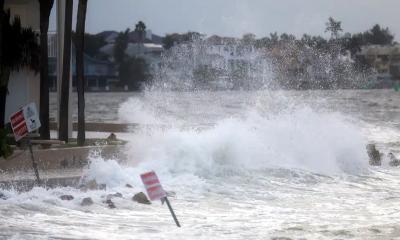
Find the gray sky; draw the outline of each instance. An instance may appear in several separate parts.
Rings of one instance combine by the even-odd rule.
[[[400,0],[111,0],[88,0],[88,8],[86,28],[88,32],[95,33],[105,30],[116,30],[121,31],[129,27],[133,29],[136,22],[140,20],[144,21],[147,27],[157,34],[163,35],[167,33],[178,32],[196,31],[210,35],[215,34],[227,36],[241,36],[245,33],[254,33],[259,37],[263,37],[274,31],[292,33],[300,37],[303,33],[324,35],[325,23],[330,15],[341,22],[345,32],[358,32],[367,30],[376,23],[389,28],[396,35],[396,39],[400,41]],[[53,12],[51,30],[55,29],[54,25],[55,19]]]

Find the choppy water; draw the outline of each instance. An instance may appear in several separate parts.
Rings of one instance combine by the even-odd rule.
[[[127,166],[122,166],[111,160],[92,157],[92,163],[86,174],[100,182],[108,183],[107,191],[81,192],[75,189],[63,188],[47,190],[37,188],[27,193],[3,192],[9,198],[0,202],[0,238],[27,239],[271,239],[281,237],[297,239],[400,239],[400,206],[400,173],[399,169],[388,167],[386,157],[382,167],[369,167],[365,147],[368,142],[375,142],[383,153],[393,152],[400,157],[399,139],[400,135],[400,94],[390,90],[350,90],[346,91],[204,92],[189,93],[155,92],[146,94],[116,93],[91,93],[87,95],[88,121],[125,122],[152,124],[126,136],[129,141],[125,152],[133,159]],[[183,228],[176,228],[166,207],[156,202],[149,206],[136,204],[130,200],[134,193],[143,190],[138,174],[148,170],[156,170],[165,188],[177,194],[170,198]],[[115,199],[116,209],[109,209],[103,203],[106,193],[120,192],[125,196],[121,199]],[[91,196],[96,204],[89,207],[79,206],[82,197]],[[58,199],[61,194],[72,194],[76,198],[69,202]],[[134,190],[124,187],[126,183],[134,184]]]

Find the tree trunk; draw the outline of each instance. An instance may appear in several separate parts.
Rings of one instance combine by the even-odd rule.
[[[6,99],[7,91],[7,86],[3,87],[0,87],[0,128],[4,128],[5,110]],[[4,4],[4,0],[0,0],[0,78],[2,78],[4,73],[3,72],[2,66],[3,58],[2,53],[3,47],[2,43],[3,29],[2,23],[3,25],[3,19],[4,11],[3,13]],[[1,79],[0,79],[1,82],[3,80]]]
[[[6,68],[2,68],[0,65],[0,129],[3,129],[5,125],[5,117],[6,99],[8,91],[8,83],[10,76],[10,70]]]
[[[87,4],[87,0],[79,0],[76,28],[76,66],[77,80],[78,106],[78,129],[77,142],[79,146],[83,146],[85,142],[85,108],[84,89],[85,85],[84,70],[84,43],[85,23]]]
[[[3,11],[5,10],[3,10],[4,6],[4,0],[0,0],[0,67],[2,63],[2,52],[3,48],[2,44],[3,28],[3,19],[2,21],[4,13]]]
[[[61,85],[61,91],[59,111],[59,140],[64,140],[62,141],[68,142],[68,120],[69,92],[70,78],[71,46],[71,40],[72,22],[73,4],[73,0],[66,0],[65,15],[64,36],[63,59],[63,67]]]
[[[50,139],[49,118],[49,89],[48,66],[48,34],[49,20],[50,12],[54,4],[54,0],[39,0],[40,4],[40,46],[41,48],[40,59],[40,117],[41,125],[40,130],[40,134],[42,139]]]

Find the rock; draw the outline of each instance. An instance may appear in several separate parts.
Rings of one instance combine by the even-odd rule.
[[[71,195],[61,195],[60,198],[61,200],[65,200],[69,201],[74,199],[75,198]]]
[[[113,198],[121,198],[124,196],[120,193],[119,192],[112,194],[108,194],[106,197],[107,200],[111,200]]]
[[[85,185],[88,190],[96,190],[100,187],[99,186],[96,181],[97,180],[91,180],[89,181],[85,184]]]
[[[400,160],[395,157],[393,153],[389,153],[388,156],[390,160],[389,163],[389,165],[395,167],[400,165]]]
[[[8,199],[7,198],[4,194],[0,192],[0,199],[4,200]]]
[[[369,164],[373,166],[381,166],[381,154],[376,148],[375,144],[368,144],[366,148],[367,148],[367,152],[369,157]]]
[[[92,199],[89,197],[85,197],[87,198],[83,198],[81,204],[79,205],[84,206],[89,206],[93,204],[94,203]]]
[[[125,187],[129,188],[133,188],[133,186],[129,184],[126,184]]]
[[[95,181],[97,180],[91,180],[87,182],[80,186],[80,188],[82,191],[93,190],[105,190],[106,188],[106,184],[99,184]]]
[[[151,204],[151,203],[148,199],[146,195],[142,192],[135,194],[132,199],[132,200],[142,204]]]
[[[113,133],[111,133],[107,138],[107,140],[114,141],[118,140],[117,139],[116,135]]]
[[[108,200],[105,201],[105,202],[108,206],[108,207],[112,209],[117,207],[115,205],[110,198],[109,200],[108,198]]]

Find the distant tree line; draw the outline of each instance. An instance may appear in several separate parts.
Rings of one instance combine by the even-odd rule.
[[[363,46],[372,45],[389,45],[394,44],[394,36],[388,28],[376,24],[366,31],[352,34],[343,31],[342,23],[330,17],[325,24],[325,32],[330,37],[323,37],[319,35],[315,35],[305,34],[300,37],[287,33],[278,34],[278,32],[274,32],[264,37],[258,38],[252,33],[245,34],[240,38],[233,38],[214,35],[209,37],[197,32],[190,31],[186,33],[172,33],[165,36],[162,41],[164,49],[168,50],[181,44],[199,41],[208,41],[211,45],[213,40],[218,40],[227,44],[239,44],[243,46],[249,46],[263,51],[267,50],[269,53],[268,57],[275,63],[275,70],[280,73],[284,72],[293,71],[288,69],[292,63],[289,59],[297,59],[298,63],[307,54],[309,59],[299,64],[304,68],[311,65],[315,68],[323,68],[322,64],[330,64],[332,71],[331,78],[343,78],[341,71],[346,68],[349,73],[352,71],[349,66],[345,66],[340,62],[335,62],[331,59],[337,58],[341,55],[348,55],[354,62],[354,68],[364,72],[371,68],[364,59],[357,57]],[[128,56],[127,51],[130,40],[129,38],[131,31],[129,28],[124,31],[120,32],[115,40],[113,51],[111,58],[114,62],[117,68],[119,75],[119,80],[118,84],[121,88],[126,86],[131,90],[139,90],[143,84],[152,78],[148,64],[141,54],[134,56]],[[100,59],[110,59],[110,57],[98,50],[106,44],[103,34],[89,34],[85,33],[85,44],[84,48],[87,55]],[[140,20],[135,26],[134,31],[140,39],[134,43],[143,44],[145,39],[146,25]],[[195,69],[195,75],[202,79],[206,76],[213,76],[219,71],[206,66],[204,66],[200,69]],[[301,76],[302,72],[295,73]],[[274,55],[277,50],[280,53]],[[287,75],[283,74],[282,79]],[[335,84],[341,81],[337,80]],[[205,71],[206,68],[209,72]]]
[[[291,43],[311,47],[315,49],[326,51],[331,51],[333,46],[338,47],[343,51],[347,50],[354,54],[359,51],[360,51],[362,46],[371,45],[389,45],[394,44],[394,36],[387,27],[382,27],[378,24],[375,25],[367,31],[353,34],[349,33],[343,33],[341,22],[330,17],[326,23],[326,27],[325,32],[330,34],[329,40],[321,36],[313,36],[305,33],[301,38],[296,38],[294,34],[283,33],[279,35],[277,32],[270,33],[270,35],[257,39],[255,35],[250,33],[243,35],[241,39],[237,39],[235,40],[247,44],[252,44],[258,48],[264,48],[271,49],[277,46]],[[167,34],[163,40],[164,49],[168,49],[175,45],[185,42],[189,42],[203,37],[205,36],[197,32],[189,32],[181,34],[177,33]],[[215,36],[221,38],[225,37]]]

